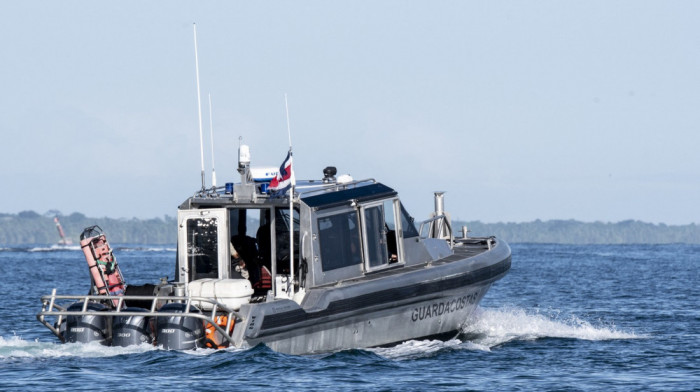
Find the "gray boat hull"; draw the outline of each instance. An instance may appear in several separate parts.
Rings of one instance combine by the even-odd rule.
[[[493,282],[504,276],[510,267],[510,250],[507,244],[501,241],[493,249],[475,256],[460,258],[458,253],[434,264],[395,274],[387,273],[369,281],[353,282],[315,290],[307,293],[307,299],[300,305],[290,300],[246,305],[240,308],[246,322],[236,326],[233,337],[239,347],[252,347],[262,342],[275,351],[292,354],[320,353],[344,349],[372,347],[396,344],[407,340],[438,336],[455,336],[462,328]]]

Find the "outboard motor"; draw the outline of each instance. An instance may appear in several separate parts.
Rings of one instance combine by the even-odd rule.
[[[109,336],[107,328],[109,324],[108,316],[83,315],[85,316],[68,316],[66,320],[65,341],[73,343],[78,342],[83,343],[98,342],[104,345],[109,345]],[[100,303],[92,302],[88,302],[87,306],[87,310],[92,311],[103,311],[108,310],[106,306]],[[82,311],[84,302],[80,301],[72,304],[68,307],[67,311]]]
[[[136,345],[144,343],[152,343],[152,329],[150,317],[142,316],[114,316],[112,326],[112,346],[118,346],[125,347],[131,345]],[[123,309],[124,312],[143,312],[148,313],[147,309],[131,307]]]
[[[194,349],[198,347],[203,347],[204,331],[202,320],[197,318],[174,316],[168,317],[158,317],[156,325],[158,346],[168,349],[177,350],[185,350]],[[170,303],[161,307],[159,312],[180,313],[184,313],[187,305],[183,303]],[[191,305],[190,308],[190,313],[202,314],[199,309]]]

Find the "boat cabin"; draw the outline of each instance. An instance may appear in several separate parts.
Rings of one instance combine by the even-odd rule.
[[[267,170],[265,176],[257,177],[247,165],[241,165],[241,183],[227,184],[225,188],[203,191],[188,199],[178,209],[177,281],[185,284],[210,280],[248,279],[254,291],[251,301],[267,301],[277,298],[288,298],[301,302],[307,289],[365,277],[389,269],[429,262],[452,254],[449,240],[421,236],[393,189],[371,179],[354,181],[345,176],[335,177],[335,168],[326,168],[324,180],[296,182],[291,203],[289,191],[282,195],[271,193],[268,188],[271,170]]]

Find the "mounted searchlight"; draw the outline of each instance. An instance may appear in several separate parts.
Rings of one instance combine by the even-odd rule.
[[[333,166],[329,166],[323,169],[323,171],[324,176],[323,181],[324,183],[328,183],[335,182],[335,176],[337,173],[337,168]]]

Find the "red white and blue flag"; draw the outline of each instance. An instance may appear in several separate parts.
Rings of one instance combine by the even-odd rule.
[[[276,177],[272,179],[269,185],[269,189],[270,193],[273,197],[278,197],[283,195],[290,189],[294,182],[294,178],[292,170],[292,156],[291,149],[288,153],[279,170]]]

